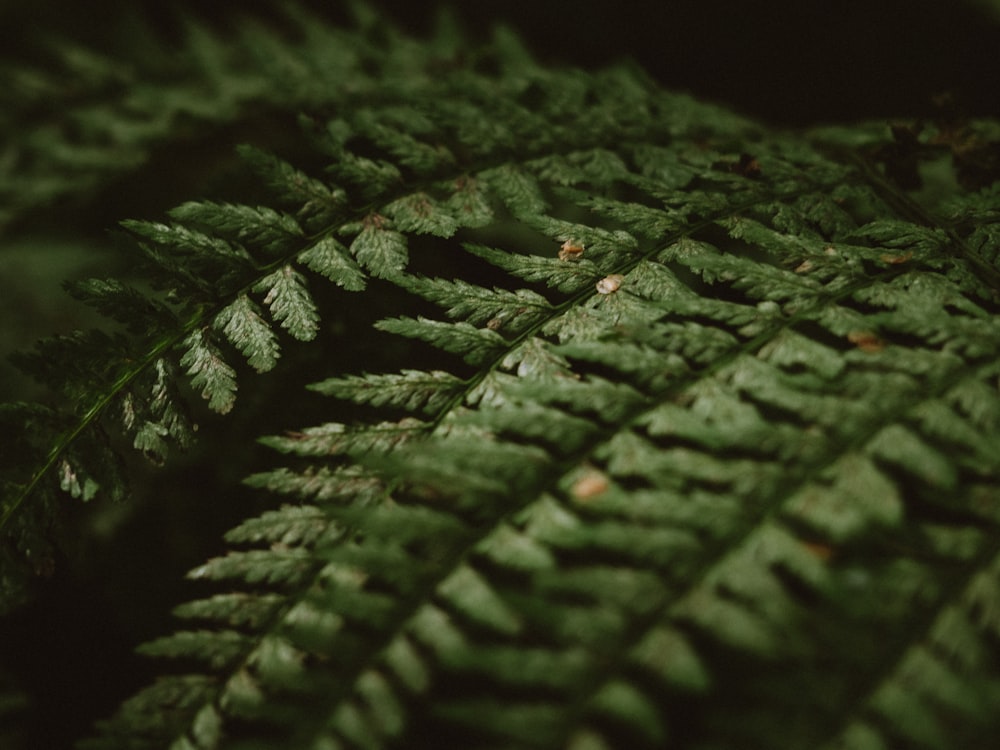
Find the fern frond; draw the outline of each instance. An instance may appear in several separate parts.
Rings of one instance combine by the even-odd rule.
[[[210,409],[224,414],[231,410],[235,401],[235,393],[237,389],[234,370],[224,360],[220,352],[207,331],[194,331],[185,342],[188,348],[180,361],[181,367],[186,367],[193,386],[201,389],[201,394],[208,402]],[[270,359],[260,363],[259,353],[256,358],[260,364],[270,364]]]
[[[217,315],[214,322],[215,327],[221,329],[226,338],[246,356],[250,365],[258,372],[268,371],[274,367],[279,356],[279,347],[275,334],[262,318],[260,308],[244,294],[240,296]]]
[[[323,394],[363,404],[397,407],[412,413],[423,411],[436,413],[461,390],[463,381],[451,374],[443,371],[431,371],[407,370],[397,375],[384,375],[349,376],[341,378],[330,378],[312,385],[311,389]]]
[[[315,28],[301,56],[257,28],[244,28],[269,69],[312,85],[290,97],[314,113],[303,119],[334,183],[252,147],[242,151],[282,208],[201,200],[182,204],[167,223],[128,223],[150,261],[151,302],[120,284],[90,282],[81,296],[139,322],[128,335],[83,334],[46,344],[26,365],[81,405],[70,411],[21,406],[8,414],[59,436],[53,447],[24,438],[13,449],[39,466],[26,481],[15,472],[1,520],[17,526],[12,546],[25,548],[54,500],[42,477],[87,500],[116,476],[101,419],[116,405],[133,444],[158,460],[190,436],[172,373],[179,367],[219,413],[233,409],[237,383],[226,340],[258,371],[271,370],[280,356],[274,323],[302,342],[319,337],[319,315],[307,271],[326,277],[364,303],[384,287],[401,301],[373,327],[422,344],[404,348],[397,374],[332,374],[311,389],[350,403],[324,402],[321,424],[262,439],[291,462],[246,480],[291,502],[243,522],[225,537],[230,550],[190,572],[212,590],[177,611],[192,624],[141,648],[192,673],[162,680],[128,702],[86,747],[254,747],[365,748],[421,746],[548,748],[981,746],[1000,728],[998,510],[1000,420],[998,311],[991,191],[972,195],[955,180],[951,200],[916,204],[873,150],[890,135],[865,127],[779,134],[720,109],[661,91],[630,67],[596,74],[542,69],[502,30],[473,63],[436,76],[434,51],[385,31],[384,45],[354,40],[324,52],[310,41],[341,36]],[[230,49],[196,31],[191,34],[209,90],[232,84]],[[247,74],[229,91],[229,107],[260,96],[260,78]],[[337,89],[339,77],[357,70],[355,90]],[[442,307],[446,321],[426,316],[426,301]],[[356,405],[392,410],[374,418]]]
[[[461,319],[475,326],[484,324],[492,330],[503,330],[513,332],[531,326],[552,309],[551,303],[543,296],[530,290],[520,290],[513,292],[500,289],[489,290],[460,280],[427,279],[403,277],[400,282],[403,287],[445,308],[449,317]]]
[[[992,559],[987,532],[965,528],[983,486],[998,470],[977,426],[989,424],[998,395],[981,389],[995,370],[993,318],[928,261],[951,252],[942,242],[926,247],[922,263],[877,262],[887,250],[851,244],[882,230],[846,213],[816,237],[792,237],[778,228],[805,221],[817,205],[799,200],[806,178],[789,191],[780,171],[778,218],[743,219],[753,204],[713,202],[721,217],[696,216],[648,244],[528,218],[549,241],[592,243],[615,237],[584,280],[558,277],[567,301],[555,305],[528,289],[491,291],[465,282],[398,276],[397,284],[447,308],[457,322],[395,317],[377,326],[464,356],[478,371],[466,381],[437,373],[335,378],[315,388],[348,399],[430,413],[433,421],[414,422],[411,440],[358,458],[398,484],[394,503],[323,506],[319,514],[361,535],[332,545],[318,558],[339,561],[349,579],[322,606],[340,625],[321,626],[291,640],[320,654],[344,654],[321,683],[325,712],[306,714],[280,695],[282,682],[259,674],[257,686],[296,717],[283,724],[285,742],[310,744],[323,738],[348,747],[382,746],[432,734],[445,744],[551,747],[590,743],[657,747],[673,734],[761,748],[786,733],[789,711],[810,717],[792,727],[786,747],[917,732],[904,718],[933,701],[920,737],[985,736],[993,699],[971,700],[968,685],[920,647],[922,632],[880,613],[887,598],[901,615],[921,592],[947,607],[946,579],[981,583]],[[517,276],[544,283],[580,259],[543,259],[472,245],[468,250]],[[300,475],[282,470],[266,482],[311,498],[322,463]],[[486,324],[514,303],[533,310],[508,339]],[[812,666],[832,653],[851,666],[821,680]],[[923,617],[928,628],[976,628],[947,609],[941,626]],[[874,626],[891,644],[876,660],[866,643]],[[822,274],[796,268],[809,256],[834,258]],[[862,719],[850,719],[858,689],[871,695]],[[967,725],[948,736],[938,716],[961,716]],[[994,695],[996,677],[984,677],[980,694]],[[984,636],[966,629],[964,637],[977,650]],[[448,396],[427,400],[443,378]],[[768,255],[735,255],[759,243]],[[951,523],[939,523],[945,491]],[[886,534],[899,535],[901,548],[885,547]],[[885,582],[875,586],[872,564],[885,571]],[[544,352],[548,367],[524,367]],[[321,427],[319,453],[332,452]],[[681,716],[664,694],[688,707]],[[756,186],[763,206],[776,200]],[[403,390],[374,398],[379,387]],[[841,702],[830,708],[830,683]]]
[[[306,288],[305,277],[289,264],[260,280],[254,287],[255,291],[267,293],[263,301],[269,308],[273,318],[295,338],[301,341],[309,341],[315,337],[318,329],[319,316],[314,303]]]
[[[229,240],[239,248],[247,247],[259,250],[266,256],[284,254],[292,244],[305,234],[294,218],[269,208],[207,202],[187,202],[171,210],[170,214],[172,218],[186,225],[201,228]]]
[[[412,418],[407,418],[399,422],[387,422],[356,428],[349,428],[339,423],[332,423],[279,437],[275,436],[262,438],[263,443],[280,451],[305,456],[329,455],[376,452],[387,452],[424,430],[425,425],[419,421]]]
[[[346,248],[333,237],[329,236],[324,238],[297,256],[297,260],[313,271],[324,276],[338,285],[349,291],[364,291],[366,284],[366,276]]]
[[[513,257],[502,251],[480,245],[467,245],[466,250],[527,281],[536,282],[543,281],[549,286],[564,292],[577,292],[584,286],[596,282],[601,276],[599,269],[593,262],[585,258],[579,260],[567,261],[538,256]]]
[[[297,215],[301,220],[320,225],[330,220],[333,213],[344,208],[347,193],[312,177],[276,155],[248,144],[244,144],[236,149],[248,165],[263,181],[276,200],[289,207],[296,209]]]
[[[469,364],[481,364],[497,355],[504,347],[504,339],[492,329],[479,329],[464,321],[454,324],[450,324],[425,318],[401,318],[382,320],[376,326],[380,330],[425,341],[433,345],[440,345],[444,350],[462,356]]]
[[[385,278],[392,278],[405,267],[408,261],[408,247],[405,235],[393,230],[384,228],[384,219],[379,215],[368,217],[350,245],[350,251],[360,266],[376,277]]]

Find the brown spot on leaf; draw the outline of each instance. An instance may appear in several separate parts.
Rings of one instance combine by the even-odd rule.
[[[886,345],[884,340],[872,331],[863,331],[859,330],[849,332],[847,336],[848,340],[857,346],[857,348],[866,353],[877,353],[883,351]]]
[[[833,557],[835,551],[830,545],[820,542],[803,542],[803,545],[808,552],[815,557],[825,562],[829,560]]]
[[[609,486],[609,482],[606,476],[602,473],[596,470],[590,470],[574,482],[570,490],[574,499],[580,502],[587,502],[592,500],[605,492]]]
[[[890,254],[883,254],[880,256],[880,260],[885,263],[895,265],[904,263],[912,259],[914,253],[910,252],[904,252],[906,253]]]
[[[557,257],[563,261],[567,261],[574,260],[580,257],[584,251],[584,247],[570,240],[566,240],[562,245]]]

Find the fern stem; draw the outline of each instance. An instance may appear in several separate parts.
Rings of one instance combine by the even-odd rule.
[[[143,357],[136,366],[128,370],[117,378],[108,390],[100,395],[97,399],[83,414],[74,426],[60,435],[42,463],[16,497],[5,506],[0,518],[0,531],[4,528],[13,515],[34,490],[46,474],[50,471],[73,442],[93,423],[99,418],[106,407],[126,388],[164,353],[173,347],[200,324],[204,317],[204,307],[200,309],[179,332],[159,340]]]

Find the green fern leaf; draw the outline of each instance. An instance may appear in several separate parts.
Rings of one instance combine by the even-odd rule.
[[[140,648],[140,653],[157,657],[188,658],[206,662],[211,669],[222,669],[234,662],[246,648],[246,638],[235,631],[189,631],[176,633],[170,636],[143,644]]]
[[[215,580],[238,579],[253,584],[262,583],[277,587],[286,586],[293,587],[303,580],[311,570],[310,557],[301,549],[254,550],[243,552],[234,552],[222,558],[217,558],[189,572],[188,577],[194,579],[207,578]]]
[[[349,151],[342,151],[337,154],[338,158],[331,170],[336,179],[352,186],[367,197],[381,195],[398,186],[402,181],[402,173],[395,164],[381,159],[373,159],[355,154]]]
[[[408,258],[407,242],[403,234],[383,227],[384,219],[376,216],[365,221],[364,225],[350,245],[350,251],[359,264],[373,275],[382,278],[391,278],[397,274],[406,266]]]
[[[373,375],[330,378],[308,387],[322,394],[375,406],[391,406],[404,409],[408,412],[426,411],[434,414],[458,394],[464,382],[449,373],[441,371],[424,372],[417,370],[406,370],[398,375]]]
[[[372,502],[383,494],[384,488],[377,478],[355,466],[349,467],[340,466],[333,469],[322,467],[318,469],[308,469],[300,474],[285,468],[250,475],[245,481],[248,486],[262,488],[272,492],[294,496],[319,502],[326,502],[336,500],[356,500],[360,502]]]
[[[540,214],[547,209],[548,205],[542,194],[537,182],[527,173],[512,166],[503,166],[485,173],[484,178],[489,181],[490,186],[513,213],[518,216],[532,216]]]
[[[433,174],[455,163],[455,158],[444,145],[436,146],[422,142],[413,136],[389,126],[372,118],[367,122],[362,121],[359,125],[364,128],[375,143],[390,153],[400,164],[419,174]],[[419,118],[408,118],[407,126],[412,127],[414,122],[419,122]]]
[[[453,325],[424,318],[401,318],[380,321],[375,327],[380,330],[422,340],[439,347],[446,351],[459,355],[471,364],[480,364],[498,355],[504,345],[504,339],[497,333],[489,329],[478,329],[468,323],[462,322]]]
[[[485,226],[494,219],[494,212],[489,200],[489,194],[480,179],[463,176],[444,187],[449,191],[449,196],[446,202],[446,210],[455,220],[460,227],[477,228]]]
[[[208,401],[210,408],[224,414],[231,410],[235,402],[236,383],[234,370],[223,360],[219,351],[212,341],[210,335],[204,331],[195,331],[184,342],[187,349],[180,362],[191,377],[193,386],[201,389],[202,396]]]
[[[319,317],[314,303],[306,288],[304,277],[291,266],[287,265],[258,282],[254,287],[255,291],[267,293],[263,302],[269,306],[272,316],[294,337],[302,341],[309,341],[315,337],[319,327]]]
[[[466,250],[519,277],[532,282],[544,282],[548,286],[563,292],[572,293],[596,283],[602,275],[598,267],[590,259],[566,260],[537,256],[514,256],[499,250],[479,245],[467,245]]]
[[[125,325],[129,332],[139,334],[176,325],[176,317],[169,307],[156,300],[150,299],[138,290],[115,279],[90,279],[66,285],[67,291],[74,297],[93,307],[102,314]]]
[[[458,220],[447,211],[444,206],[438,204],[425,194],[414,194],[395,201],[384,208],[384,212],[398,230],[404,233],[429,234],[446,238],[451,237],[459,226]]]
[[[338,285],[350,291],[361,291],[365,289],[366,283],[366,277],[347,249],[333,237],[327,236],[308,249],[297,256],[298,260],[312,270],[324,276]]]
[[[125,222],[149,262],[137,282],[83,281],[72,292],[125,329],[51,338],[19,362],[55,392],[57,404],[3,408],[0,607],[56,559],[48,534],[61,492],[82,500],[125,494],[117,444],[130,443],[157,463],[192,440],[180,371],[217,413],[232,411],[238,384],[219,344],[225,338],[260,373],[274,369],[280,354],[298,375],[326,362],[331,375],[310,387],[324,396],[315,425],[260,439],[283,457],[244,480],[269,505],[225,534],[226,550],[189,573],[207,593],[175,610],[188,624],[139,650],[172,660],[168,675],[127,702],[87,748],[393,747],[626,748],[983,747],[1000,729],[1000,562],[996,542],[1000,511],[1000,339],[996,239],[995,122],[925,132],[862,125],[780,132],[659,88],[633,66],[598,72],[544,69],[503,29],[484,48],[468,51],[445,22],[431,42],[409,40],[359,3],[357,30],[343,33],[297,9],[287,11],[295,42],[263,24],[241,22],[227,37],[193,21],[185,29],[184,74],[144,89],[100,55],[70,54],[66,65],[86,92],[119,86],[151,120],[147,136],[69,103],[72,116],[141,161],[167,122],[230,122],[248,112],[304,113],[294,161],[247,145],[239,150],[275,205],[190,201],[169,212],[172,223]],[[106,145],[82,126],[78,145],[62,131],[40,134],[39,176],[66,168],[65,182],[30,193],[13,209],[105,178],[82,174],[87,158],[106,159]],[[351,292],[329,330],[347,332],[324,350],[319,311],[344,295],[305,276],[307,269]],[[292,390],[267,378],[247,401],[250,423]],[[310,346],[281,352],[273,322]],[[919,193],[896,183],[924,172],[937,182]],[[430,302],[447,320],[424,317]]]
[[[423,431],[425,425],[414,419],[409,418],[397,423],[382,423],[358,429],[349,429],[343,424],[333,423],[280,437],[267,437],[260,439],[263,443],[283,452],[306,456],[331,455],[356,452],[363,453],[372,451],[387,452]]]
[[[241,245],[259,249],[267,255],[276,255],[287,251],[295,241],[305,235],[294,218],[266,207],[253,208],[234,204],[224,204],[208,202],[188,202],[171,210],[170,214],[175,220],[214,231],[226,238]]]
[[[449,317],[462,319],[473,325],[486,325],[492,330],[504,329],[514,331],[528,327],[542,319],[553,308],[548,300],[539,294],[528,290],[508,291],[499,289],[490,290],[458,280],[429,279],[405,277],[398,280],[401,285],[419,295],[445,308]]]
[[[217,237],[176,224],[169,225],[151,222],[127,220],[122,222],[122,226],[136,234],[165,247],[197,254],[211,254],[230,257],[249,262],[251,258],[244,248]]]
[[[214,323],[215,327],[221,329],[229,341],[246,356],[250,365],[260,373],[274,368],[280,353],[279,346],[275,335],[269,326],[260,316],[260,308],[243,293],[216,316]],[[230,378],[236,374],[231,372]]]
[[[309,176],[289,163],[271,153],[249,145],[238,146],[238,153],[264,181],[278,200],[297,209],[297,214],[300,218],[316,221],[328,220],[333,212],[342,209],[346,201],[346,195],[342,190],[329,186],[318,180]]]

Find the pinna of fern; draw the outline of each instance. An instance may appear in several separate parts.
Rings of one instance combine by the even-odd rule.
[[[141,647],[148,654],[180,659],[180,667],[131,699],[86,747],[569,747],[947,747],[981,744],[997,730],[1000,573],[997,539],[1000,411],[996,285],[985,224],[937,219],[843,155],[844,134],[775,135],[721,111],[659,92],[627,70],[592,78],[511,64],[496,78],[462,70],[439,82],[438,100],[393,90],[394,102],[311,127],[339,182],[331,186],[253,149],[244,153],[281,193],[309,194],[297,215],[274,208],[200,202],[181,206],[168,224],[132,223],[166,295],[135,371],[104,365],[103,393],[163,371],[162,394],[179,366],[218,412],[233,407],[232,347],[263,371],[278,357],[276,325],[303,340],[316,335],[308,288],[316,272],[359,292],[374,275],[441,308],[440,315],[400,315],[376,324],[380,330],[423,342],[453,357],[449,370],[408,363],[397,373],[337,375],[313,386],[319,393],[388,410],[370,421],[323,423],[266,439],[290,464],[247,480],[288,500],[227,534],[232,551],[191,571],[217,592],[177,609],[192,627]],[[424,232],[456,244],[495,281],[489,285],[417,273],[414,236]],[[132,395],[133,424],[163,424],[167,440],[184,435],[181,418],[142,392]],[[956,191],[948,215],[983,217],[984,194]],[[98,289],[113,310],[136,297],[109,283]],[[381,151],[350,152],[353,128]]]

